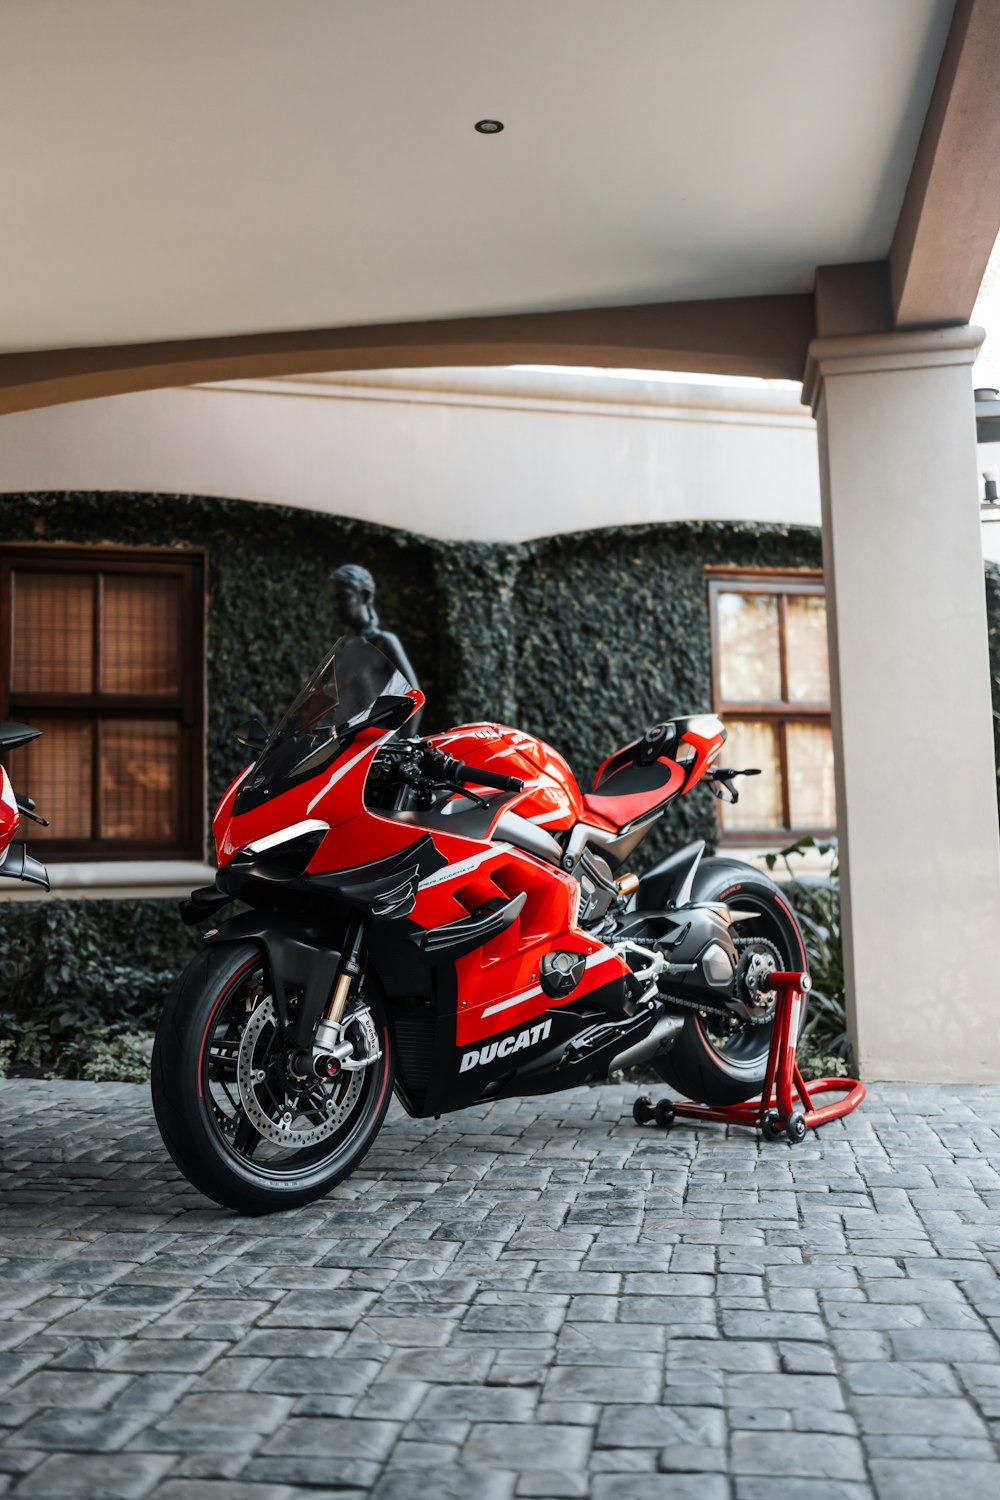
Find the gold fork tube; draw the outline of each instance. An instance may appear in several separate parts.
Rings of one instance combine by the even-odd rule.
[[[324,1016],[324,1020],[335,1024],[340,1022],[348,996],[353,976],[347,973],[343,973],[338,976],[331,998]]]

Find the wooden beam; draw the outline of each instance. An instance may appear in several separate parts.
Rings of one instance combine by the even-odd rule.
[[[995,0],[958,0],[889,254],[892,297],[896,325],[902,327],[968,323],[993,245],[1000,230],[1000,4]]]
[[[365,369],[539,363],[670,369],[800,379],[814,327],[813,298],[805,294],[600,308],[560,312],[403,323],[131,345],[78,348],[0,355],[0,413],[154,388],[245,378]]]
[[[817,267],[815,284],[816,332],[818,338],[845,336],[891,331],[894,325],[890,291],[888,262],[882,261]]]

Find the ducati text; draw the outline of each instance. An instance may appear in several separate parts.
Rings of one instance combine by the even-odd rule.
[[[505,1058],[525,1048],[535,1045],[546,1038],[551,1030],[552,1022],[550,1018],[520,1032],[463,1053],[460,1066],[460,1072],[464,1073],[480,1065],[491,1063],[496,1058]]]

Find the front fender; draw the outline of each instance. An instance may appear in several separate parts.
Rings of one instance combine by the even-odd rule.
[[[342,956],[341,951],[329,946],[318,929],[279,913],[251,910],[234,916],[207,932],[204,942],[211,945],[257,941],[265,952],[279,1023],[288,1028],[292,1043],[303,1048],[311,1045],[314,1032],[334,987]],[[293,1019],[289,1002],[289,989],[301,989],[302,996]]]

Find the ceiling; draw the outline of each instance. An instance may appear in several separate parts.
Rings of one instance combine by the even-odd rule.
[[[0,0],[0,351],[65,348],[418,319],[809,291],[817,265],[876,260],[887,255],[952,14],[953,0],[607,0],[106,0]],[[485,116],[505,121],[502,135],[479,136],[472,125]]]

